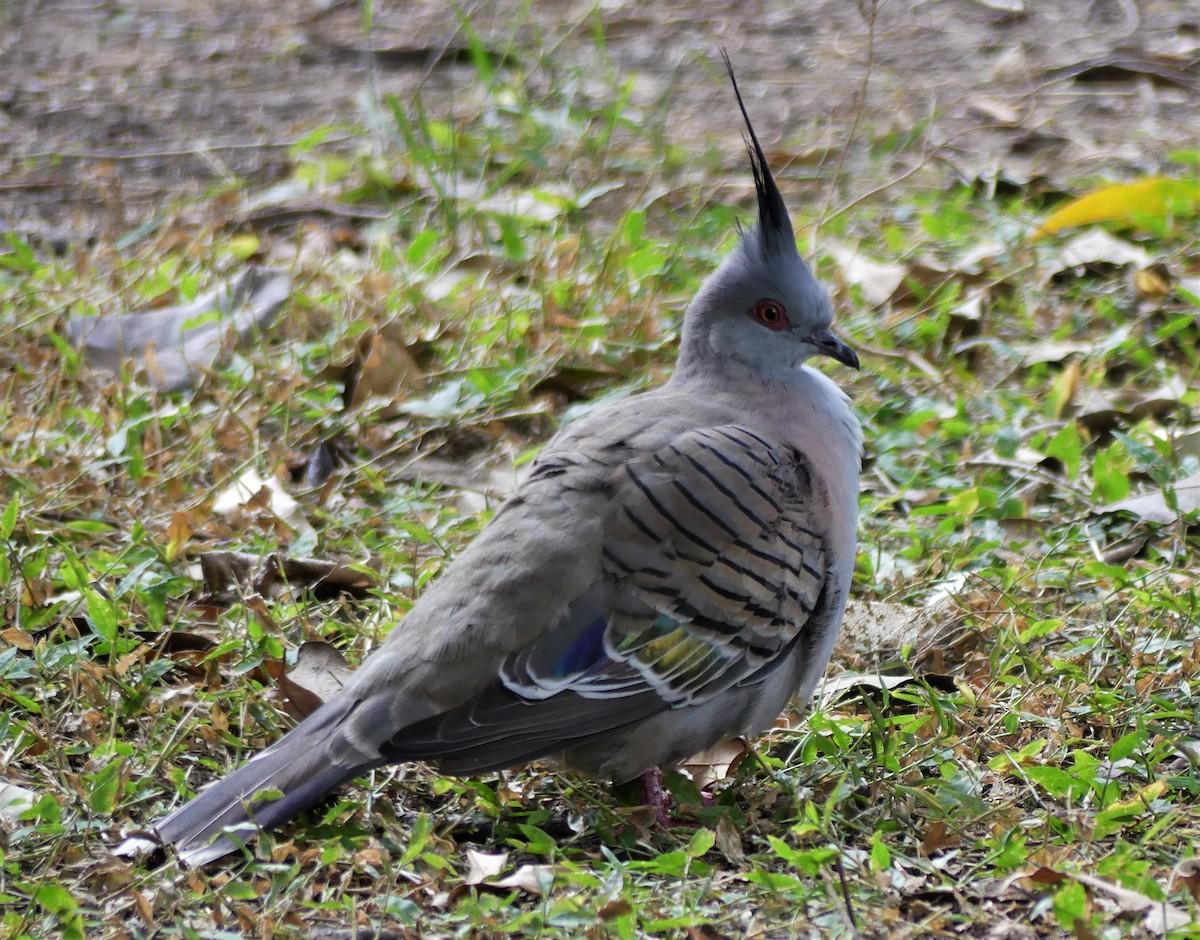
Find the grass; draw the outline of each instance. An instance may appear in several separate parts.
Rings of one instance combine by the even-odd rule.
[[[1200,823],[1196,807],[1197,541],[1186,520],[1164,526],[1101,510],[1107,503],[1196,473],[1197,457],[1172,443],[1195,412],[1200,331],[1194,294],[1145,292],[1120,272],[1044,277],[1059,242],[1030,243],[1030,224],[1047,210],[1036,191],[1005,198],[910,179],[830,220],[822,231],[879,258],[933,260],[938,276],[911,274],[908,296],[874,310],[819,246],[814,264],[833,285],[843,334],[863,352],[863,373],[835,375],[852,395],[869,440],[855,597],[932,607],[933,639],[844,655],[915,679],[781,722],[699,807],[687,779],[673,781],[688,826],[654,830],[600,784],[537,767],[471,780],[446,779],[419,765],[383,770],[296,824],[260,840],[245,860],[196,872],[131,865],[107,855],[122,830],[143,825],[288,727],[263,668],[319,636],[359,660],[488,518],[497,501],[464,509],[459,489],[413,478],[416,457],[520,466],[572,410],[653,384],[669,373],[681,310],[747,215],[745,168],[665,144],[662,114],[639,114],[618,75],[598,95],[578,72],[546,60],[542,93],[494,60],[469,30],[481,110],[454,120],[422,101],[381,101],[382,128],[350,148],[320,128],[292,149],[291,184],[374,217],[344,237],[330,220],[281,234],[231,218],[229,192],[215,194],[198,227],[173,211],[125,242],[56,256],[10,237],[0,256],[0,321],[6,334],[2,388],[0,739],[6,780],[25,789],[31,802],[0,838],[0,935],[7,937],[476,936],[580,934],[593,937],[994,936],[1027,928],[1035,936],[1195,935],[1195,879],[1174,866],[1192,857]],[[250,259],[288,266],[295,294],[267,337],[230,357],[192,393],[160,395],[135,376],[97,377],[63,339],[66,316],[190,298]],[[218,607],[201,605],[193,564],[199,552],[224,548],[376,561],[381,585],[365,600],[318,600],[299,588]],[[330,367],[351,357],[360,338],[395,320],[426,376],[421,388],[347,410]],[[221,516],[213,498],[247,467],[285,478],[316,532],[296,532],[262,509]],[[1128,407],[1102,426],[1083,407],[1087,389],[1146,394],[1175,379],[1184,390],[1154,415]],[[1200,265],[1195,229],[1184,219],[1139,235],[1142,247],[1179,273]],[[325,486],[306,492],[287,475],[332,439],[350,455]],[[1035,343],[1068,339],[1089,344],[1058,361],[1028,364]],[[208,641],[202,656],[160,651],[169,632]],[[470,852],[487,854],[509,885],[471,875]],[[900,155],[906,142],[875,141],[874,160]],[[983,261],[962,261],[983,240],[997,243]],[[785,192],[802,185],[784,169]]]

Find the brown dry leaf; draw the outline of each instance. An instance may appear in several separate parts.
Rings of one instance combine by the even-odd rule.
[[[921,857],[930,858],[942,850],[959,844],[960,840],[958,836],[948,830],[948,826],[944,820],[935,820],[930,826],[921,842],[919,849]]]
[[[532,463],[516,466],[511,452],[487,455],[482,459],[463,463],[432,457],[422,457],[414,459],[396,471],[398,478],[424,483],[434,483],[459,490],[457,509],[464,516],[477,515],[492,504],[503,500],[513,493],[531,471]]]
[[[292,669],[285,671],[280,670],[276,677],[277,685],[285,700],[285,709],[296,718],[303,719],[341,691],[354,673],[340,652],[330,644],[318,641],[311,641],[303,644],[298,651],[296,664]]]
[[[203,661],[217,644],[214,640],[202,635],[188,631],[175,630],[166,632],[144,631],[137,631],[136,635],[151,648],[148,656],[151,661],[156,658],[167,656],[179,665],[195,668]]]
[[[479,885],[491,878],[498,876],[507,863],[508,853],[486,853],[471,849],[467,849],[468,870],[463,879],[463,883],[469,885]]]
[[[629,901],[622,898],[618,898],[603,905],[596,913],[597,918],[601,921],[609,921],[626,915],[632,913],[633,908]]]
[[[965,269],[952,270],[931,257],[923,257],[909,260],[902,283],[890,294],[889,301],[895,305],[906,305],[916,303],[924,299],[915,288],[920,287],[927,293],[952,280],[971,285],[980,279],[978,275]]]
[[[0,639],[10,646],[26,652],[30,652],[34,650],[36,645],[36,641],[34,637],[23,629],[16,627],[11,627],[0,631]]]
[[[634,806],[621,806],[615,807],[615,814],[621,819],[624,824],[632,827],[644,835],[654,830],[658,823],[655,807],[647,805],[638,805]]]
[[[689,940],[733,940],[727,935],[722,933],[710,924],[703,924],[701,925],[691,926],[686,929],[685,937]]]
[[[1169,889],[1174,887],[1175,882],[1180,882],[1185,886],[1195,901],[1200,902],[1200,856],[1182,860],[1175,865]]]
[[[1072,63],[1047,70],[1046,75],[1052,79],[1070,78],[1073,82],[1090,83],[1139,82],[1147,79],[1155,85],[1180,88],[1189,91],[1193,88],[1193,81],[1190,71],[1195,65],[1195,59],[1167,52],[1144,52],[1119,49]]]
[[[341,438],[335,437],[321,440],[313,447],[308,456],[300,465],[292,464],[291,471],[293,480],[300,480],[307,489],[314,490],[323,487],[339,466],[352,464],[354,460],[353,452],[348,444]],[[320,501],[323,505],[329,493],[322,493]]]
[[[1019,111],[1007,102],[990,96],[974,96],[968,102],[969,109],[987,119],[990,123],[1005,126],[1019,126],[1021,122],[1021,116]]]
[[[400,325],[393,321],[362,335],[358,342],[353,366],[347,379],[344,397],[348,408],[356,408],[372,397],[395,401],[408,391],[419,388],[424,384],[425,376],[404,338]]]
[[[170,561],[178,556],[183,546],[193,533],[193,528],[191,524],[191,512],[176,510],[173,514],[167,530],[168,543],[166,549],[166,556]]]
[[[720,742],[688,759],[682,766],[691,776],[696,787],[701,789],[715,781],[724,779],[736,772],[737,768],[750,751],[742,738],[731,738]]]
[[[235,588],[255,590],[252,585],[253,575],[261,558],[252,554],[230,551],[200,553],[199,558],[202,582],[206,595],[219,596]]]
[[[729,815],[721,815],[715,830],[715,846],[730,865],[739,869],[745,866],[747,861],[742,842],[742,834],[734,824]]]
[[[140,891],[131,888],[130,893],[134,900],[135,906],[139,915],[152,932],[156,931],[156,926],[153,914],[153,907],[151,902]]]
[[[295,558],[280,552],[275,552],[265,558],[253,584],[260,594],[267,596],[278,593],[278,587],[285,583],[292,586],[305,586],[319,599],[347,595],[357,598],[367,597],[379,582],[373,571],[362,569],[376,563],[370,561],[367,566],[353,565],[334,561],[304,557]]]
[[[1190,513],[1200,510],[1200,473],[1196,473],[1174,484],[1169,488],[1174,494],[1179,512],[1169,506],[1162,489],[1141,495],[1124,499],[1100,508],[1098,513],[1129,512],[1146,522],[1165,525],[1170,525],[1177,521],[1180,513]]]
[[[263,557],[241,552],[224,551],[199,554],[202,577],[208,603],[232,603],[248,593],[277,596],[285,585],[308,587],[318,599],[345,595],[360,598],[367,596],[379,581],[371,572],[357,566],[315,558],[293,558],[279,551]]]

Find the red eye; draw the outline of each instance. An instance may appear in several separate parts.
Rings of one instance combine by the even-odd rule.
[[[773,330],[779,331],[790,327],[790,323],[782,305],[777,301],[769,299],[764,299],[755,303],[750,313],[756,321]]]

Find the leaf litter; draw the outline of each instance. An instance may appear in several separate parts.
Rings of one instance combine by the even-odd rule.
[[[1155,612],[1160,584],[1173,584],[1187,572],[1162,553],[1127,560],[1118,572],[1089,567],[1090,556],[1068,554],[1088,539],[1075,520],[1088,518],[1091,507],[1104,502],[1090,491],[1095,456],[1111,446],[1120,471],[1141,489],[1153,470],[1135,448],[1147,437],[1190,424],[1195,403],[1182,394],[1171,408],[1137,410],[1136,401],[1173,386],[1161,370],[1127,371],[1107,377],[1102,388],[1136,392],[1105,417],[1111,428],[1086,427],[1087,389],[1102,387],[1086,369],[1064,372],[1094,353],[1083,346],[1105,330],[1103,298],[1087,293],[1098,287],[1121,288],[1145,255],[1151,272],[1167,256],[1185,275],[1179,279],[1183,301],[1195,267],[1193,245],[1161,250],[1153,237],[1120,252],[1110,243],[1081,252],[1048,283],[1019,274],[1028,257],[1005,260],[989,249],[978,263],[968,264],[962,251],[933,244],[942,261],[928,267],[932,275],[923,281],[914,261],[903,273],[926,293],[873,288],[896,316],[879,328],[876,319],[861,319],[839,298],[844,317],[852,320],[855,334],[882,350],[875,375],[855,387],[856,399],[870,403],[863,415],[872,425],[872,470],[889,485],[865,496],[864,538],[893,560],[873,570],[865,562],[858,573],[859,593],[874,598],[915,595],[914,605],[895,604],[895,631],[840,655],[865,658],[878,641],[881,653],[903,659],[913,637],[913,612],[944,583],[954,608],[936,616],[928,637],[938,637],[941,629],[964,630],[961,646],[935,639],[934,645],[952,664],[960,683],[929,697],[922,682],[904,685],[905,699],[928,704],[879,717],[872,696],[847,696],[816,717],[811,728],[795,720],[759,745],[768,766],[765,776],[735,743],[705,762],[733,777],[719,793],[713,851],[693,858],[693,872],[682,869],[670,842],[658,841],[650,851],[618,843],[625,886],[594,905],[600,923],[615,923],[626,933],[645,922],[636,918],[677,914],[681,907],[655,900],[652,888],[630,887],[643,879],[653,886],[662,884],[636,866],[660,866],[697,912],[682,929],[696,936],[745,935],[732,912],[749,895],[766,911],[751,935],[768,935],[782,923],[845,923],[822,880],[831,873],[819,852],[842,846],[847,879],[861,918],[878,899],[877,923],[864,926],[882,936],[892,927],[983,935],[989,924],[1017,929],[1020,914],[1037,911],[1039,920],[1019,928],[1047,935],[1064,928],[1048,905],[1067,881],[1013,888],[1010,896],[998,896],[991,881],[965,875],[965,856],[973,851],[982,866],[1018,864],[1020,872],[1035,870],[1024,862],[1036,852],[1072,857],[1078,864],[1113,868],[1112,885],[1165,875],[1177,860],[1162,858],[1185,840],[1187,824],[1177,825],[1153,809],[1130,814],[1125,834],[1135,838],[1154,825],[1156,840],[1172,847],[1156,854],[1143,849],[1152,876],[1141,875],[1114,837],[1072,840],[1073,826],[1084,832],[1091,807],[1118,805],[1139,788],[1115,778],[1107,790],[1092,788],[1084,802],[1058,799],[1030,778],[1024,787],[976,771],[994,753],[1016,752],[1043,738],[1039,767],[1082,773],[1088,759],[1118,747],[1118,735],[1137,724],[1137,715],[1119,695],[1126,681],[1140,684],[1161,675],[1183,688],[1191,675],[1189,635],[1168,625],[1187,622],[1187,610],[1160,618]],[[135,577],[131,569],[147,562],[141,556],[125,562],[120,551],[134,553],[172,543],[182,563],[195,542],[234,544],[256,560],[295,537],[262,474],[257,482],[240,476],[254,447],[272,451],[270,458],[255,466],[280,467],[287,459],[272,436],[310,421],[335,425],[336,403],[313,410],[311,392],[274,361],[254,375],[263,386],[251,395],[238,391],[238,369],[223,372],[221,384],[201,382],[197,410],[210,407],[227,415],[225,424],[208,424],[194,413],[160,417],[143,438],[112,424],[138,418],[140,387],[115,380],[100,389],[111,401],[110,416],[95,420],[112,451],[97,457],[93,446],[74,448],[69,441],[47,445],[56,458],[54,467],[38,468],[32,459],[23,468],[36,468],[46,502],[36,501],[36,512],[61,511],[60,496],[77,523],[95,523],[100,512],[119,519],[110,535],[61,528],[62,545],[88,548],[86,574],[111,587],[124,574],[136,588],[109,592],[121,603],[130,598],[131,619],[145,617],[149,635],[187,633],[191,585],[178,569],[155,561]],[[464,484],[501,494],[504,488],[473,468],[488,466],[481,453],[507,446],[506,457],[514,467],[544,431],[539,409],[475,376],[486,390],[462,384],[439,400],[436,391],[472,372],[501,371],[507,363],[492,361],[507,348],[521,347],[523,355],[539,355],[538,346],[520,331],[521,309],[504,308],[506,339],[472,357],[454,346],[462,336],[484,336],[488,327],[469,306],[455,304],[468,298],[478,311],[490,302],[474,270],[469,281],[454,280],[445,266],[421,276],[435,286],[443,276],[449,289],[424,294],[450,305],[449,329],[426,331],[436,339],[432,358],[407,346],[413,337],[401,330],[398,342],[420,363],[412,386],[389,367],[394,347],[372,334],[360,359],[381,369],[380,393],[363,394],[351,407],[366,415],[363,424],[305,429],[306,439],[288,452],[313,453],[333,439],[346,442],[355,469],[370,477],[379,452],[364,442],[385,438],[404,463],[432,449],[448,451],[441,466],[412,462],[412,488],[394,483],[386,505],[357,479],[319,473],[312,478],[333,485],[323,494],[289,495],[322,539],[354,546],[355,552],[330,551],[331,557],[367,558],[382,548],[384,583],[402,593],[434,576],[444,555],[476,530],[475,523],[450,519],[458,506],[429,492]],[[222,626],[233,626],[241,648],[215,662],[227,682],[214,690],[224,707],[213,710],[206,734],[196,734],[182,762],[163,758],[170,774],[226,758],[232,743],[261,733],[247,715],[243,666],[257,657],[276,662],[274,646],[297,648],[312,626],[290,587],[301,580],[300,574],[273,583],[264,594],[258,590],[256,568],[240,575],[250,590],[241,594],[234,577],[226,581]],[[1017,300],[1041,312],[1013,311],[1011,296],[984,296],[952,318],[958,329],[969,320],[984,340],[1011,343],[1056,332],[1061,342],[1081,344],[1058,358],[1031,362],[1010,381],[1030,383],[1014,396],[1007,387],[994,388],[995,409],[1009,412],[1001,423],[976,388],[991,388],[995,365],[983,354],[973,358],[970,378],[956,372],[957,363],[944,354],[962,337],[925,326],[938,321],[940,301],[929,288],[973,288],[978,276],[1020,285]],[[537,840],[505,815],[557,804],[603,807],[605,800],[584,798],[534,772],[519,788],[529,802],[519,809],[490,794],[489,780],[476,781],[474,790],[414,773],[395,784],[403,800],[434,815],[444,830],[465,813],[486,813],[490,829],[515,846],[531,847]],[[278,335],[265,338],[273,354],[290,347],[294,338],[317,347],[326,341],[321,306],[345,287],[337,279],[361,276],[366,265],[359,254],[370,241],[356,234],[348,240],[333,230],[313,240],[302,264],[305,317],[318,310],[311,323],[281,325]],[[1038,205],[1057,184],[1038,177],[1036,165],[1072,146],[1070,133],[1028,134],[1044,104],[1029,98],[1018,107],[1003,95],[982,113],[1005,128],[1012,150],[987,153],[1012,179],[1025,179],[1030,201]],[[389,854],[359,841],[356,851],[338,856],[323,869],[330,885],[311,884],[314,897],[335,890],[368,917],[392,920],[428,916],[429,906],[410,901],[419,910],[381,907],[380,868]],[[228,897],[228,908],[213,905],[221,929],[270,933],[279,910],[271,911],[269,874],[242,881],[225,877],[179,888],[193,904],[199,898]],[[52,673],[39,679],[44,693],[28,678],[7,679],[4,690],[46,710],[49,696],[69,690],[99,705],[142,667],[122,653],[112,660],[89,661],[65,684]],[[118,448],[121,433],[152,454],[183,447],[192,434],[202,440],[211,427],[232,440],[231,460],[178,482],[169,473],[136,479],[135,447]],[[3,636],[20,655],[12,660],[34,670],[33,655],[62,639],[88,636],[86,616],[66,618],[53,630],[35,620],[41,608],[10,597],[8,606],[23,619]],[[441,874],[438,860],[461,849],[437,835],[422,837],[417,815],[379,799],[375,807],[391,828],[431,847],[427,858],[418,853],[404,865],[431,887],[452,887],[463,878]],[[45,419],[17,411],[4,429],[9,443],[52,431],[55,421],[70,427],[69,411],[44,392],[51,388],[70,402],[74,379],[69,370],[58,385],[29,386],[29,398],[49,405]],[[597,387],[606,385],[605,369],[623,377],[654,366],[641,352],[602,350],[599,343],[573,359],[583,368],[595,368]],[[570,867],[582,861],[603,872],[598,843],[560,840],[558,850],[573,860],[559,867],[549,898],[566,904],[574,891],[587,892],[571,878]],[[29,597],[54,597],[81,590],[80,577],[55,574],[34,552],[21,555]],[[1096,437],[1080,434],[1080,463],[1074,473],[1060,460],[1052,474],[1045,465],[1050,439],[1075,418]],[[155,690],[146,704],[173,721],[172,701],[193,701],[193,691],[175,685],[181,678],[146,673],[144,688]],[[58,774],[77,771],[45,763],[45,743],[16,754],[22,772],[44,792],[54,791]],[[403,519],[406,542],[402,549],[357,542],[345,530],[367,531],[380,518]],[[1097,910],[1092,926],[1151,929],[1129,898]],[[1180,772],[1163,770],[1147,738],[1137,756],[1148,773],[1172,782],[1160,798],[1185,800]],[[236,505],[220,520],[209,505],[190,505],[185,520],[175,522],[183,494],[231,492]],[[1155,332],[1159,325],[1148,317],[1136,322],[1145,342],[1171,370],[1184,373],[1185,353],[1169,352]],[[990,65],[993,77],[1009,73],[1037,76],[1041,67],[1027,52]],[[1036,492],[1012,506],[1004,499],[1034,465],[1049,473]],[[172,900],[150,893],[158,909],[124,900],[143,922],[169,923]],[[1170,278],[1136,280],[1137,296],[1173,302]],[[469,892],[457,891],[454,915],[503,922],[509,912],[480,914]],[[587,399],[592,378],[566,376],[550,393]],[[1063,377],[1061,399],[1045,413],[1039,409],[1040,380]],[[497,257],[495,230],[485,228],[506,213],[493,206],[478,231],[464,224]],[[144,818],[146,801],[161,795],[130,777],[140,789],[127,795],[133,818]],[[336,672],[338,648],[329,643],[313,660],[323,681]],[[38,377],[49,358],[36,342],[22,351],[23,367]],[[895,258],[896,250],[870,240],[874,219],[864,226],[863,255],[872,258]],[[1146,663],[1125,654],[1126,630],[1150,651]],[[566,267],[581,246],[566,243],[545,256]],[[746,876],[730,898],[721,859]],[[38,728],[34,710],[11,696],[6,700],[30,727]],[[354,352],[357,338],[331,330],[341,356]],[[935,417],[908,423],[932,398],[941,406]],[[675,301],[687,294],[664,279],[655,284]],[[1172,905],[1181,905],[1190,894],[1182,875]],[[512,278],[522,264],[496,266],[498,278]],[[1056,552],[1078,560],[1067,574],[1056,562]],[[183,630],[161,630],[183,609]],[[378,598],[369,591],[354,602],[369,610]],[[975,816],[967,797],[985,801],[986,813]],[[281,401],[296,406],[282,421],[274,409]],[[1109,352],[1120,359],[1129,346],[1118,338]],[[243,346],[239,353],[262,363],[261,350]],[[1036,249],[1052,259],[1060,250],[1046,241]],[[1112,73],[1090,67],[1077,74],[1092,79]],[[354,819],[354,809],[335,809],[340,823]],[[946,576],[956,570],[970,571],[970,580],[954,581]],[[299,857],[284,842],[278,862]],[[994,205],[978,228],[992,232]],[[332,614],[343,592],[337,591],[329,606],[316,609]],[[163,421],[181,421],[185,433],[175,434]],[[46,900],[66,919],[69,904]],[[1180,335],[1184,348],[1195,336],[1184,326]],[[461,420],[472,427],[467,433],[447,427]],[[892,395],[904,403],[898,414],[890,412]],[[1092,884],[1087,889],[1110,899],[1117,897]],[[586,330],[586,317],[577,317],[571,329]],[[552,285],[555,276],[547,266],[541,282]],[[769,887],[755,896],[752,877]],[[738,773],[742,766],[753,772],[749,785]],[[240,598],[258,594],[253,611]],[[136,534],[135,522],[145,524],[150,535]],[[1120,306],[1118,314],[1131,318],[1141,315]],[[925,516],[910,516],[914,507],[933,511]],[[387,534],[396,543],[402,542],[398,527]],[[1055,157],[1054,174],[1063,174],[1063,163]],[[989,462],[976,460],[985,451],[995,454]],[[384,615],[403,613],[402,601]],[[356,840],[352,822],[343,839]],[[1032,18],[1029,10],[1002,14]],[[363,514],[340,517],[350,506]],[[522,918],[535,908],[518,904]],[[376,415],[390,426],[370,426]],[[914,323],[913,333],[891,335]],[[489,403],[502,401],[503,417]],[[1034,464],[1018,455],[1039,454]],[[510,191],[530,191],[523,181]],[[614,250],[613,267],[625,259]],[[1172,577],[1155,580],[1164,568]],[[506,289],[506,303],[518,292]],[[707,243],[701,236],[683,242]],[[878,737],[869,728],[880,721]],[[620,310],[620,300],[604,311]],[[549,364],[536,374],[552,374]],[[402,408],[410,398],[421,404]],[[165,590],[152,578],[164,577]],[[909,237],[921,239],[913,225]],[[105,580],[110,567],[119,573]]]

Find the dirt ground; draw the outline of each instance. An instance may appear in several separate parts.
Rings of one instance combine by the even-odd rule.
[[[634,103],[671,102],[666,134],[673,140],[703,141],[737,153],[736,119],[711,107],[720,77],[716,50],[728,48],[765,138],[798,154],[834,152],[850,137],[847,194],[862,194],[885,180],[869,178],[871,143],[927,122],[910,154],[946,177],[1007,175],[1018,183],[1038,175],[1069,183],[1085,177],[1155,172],[1174,148],[1196,147],[1200,74],[1200,6],[1187,0],[880,0],[871,29],[860,3],[838,0],[720,3],[709,0],[611,0],[547,3],[478,0],[464,8],[475,31],[534,82],[547,80],[539,60],[602,66],[595,24],[602,24],[607,53],[618,75],[636,77]],[[314,127],[358,118],[370,47],[377,91],[410,100],[419,87],[428,110],[463,115],[470,109],[474,69],[455,55],[466,44],[453,5],[429,0],[377,0],[373,32],[366,37],[360,3],[339,0],[124,0],[6,0],[0,6],[0,229],[62,241],[120,235],[170,202],[232,178],[263,185],[286,171],[288,145]]]

